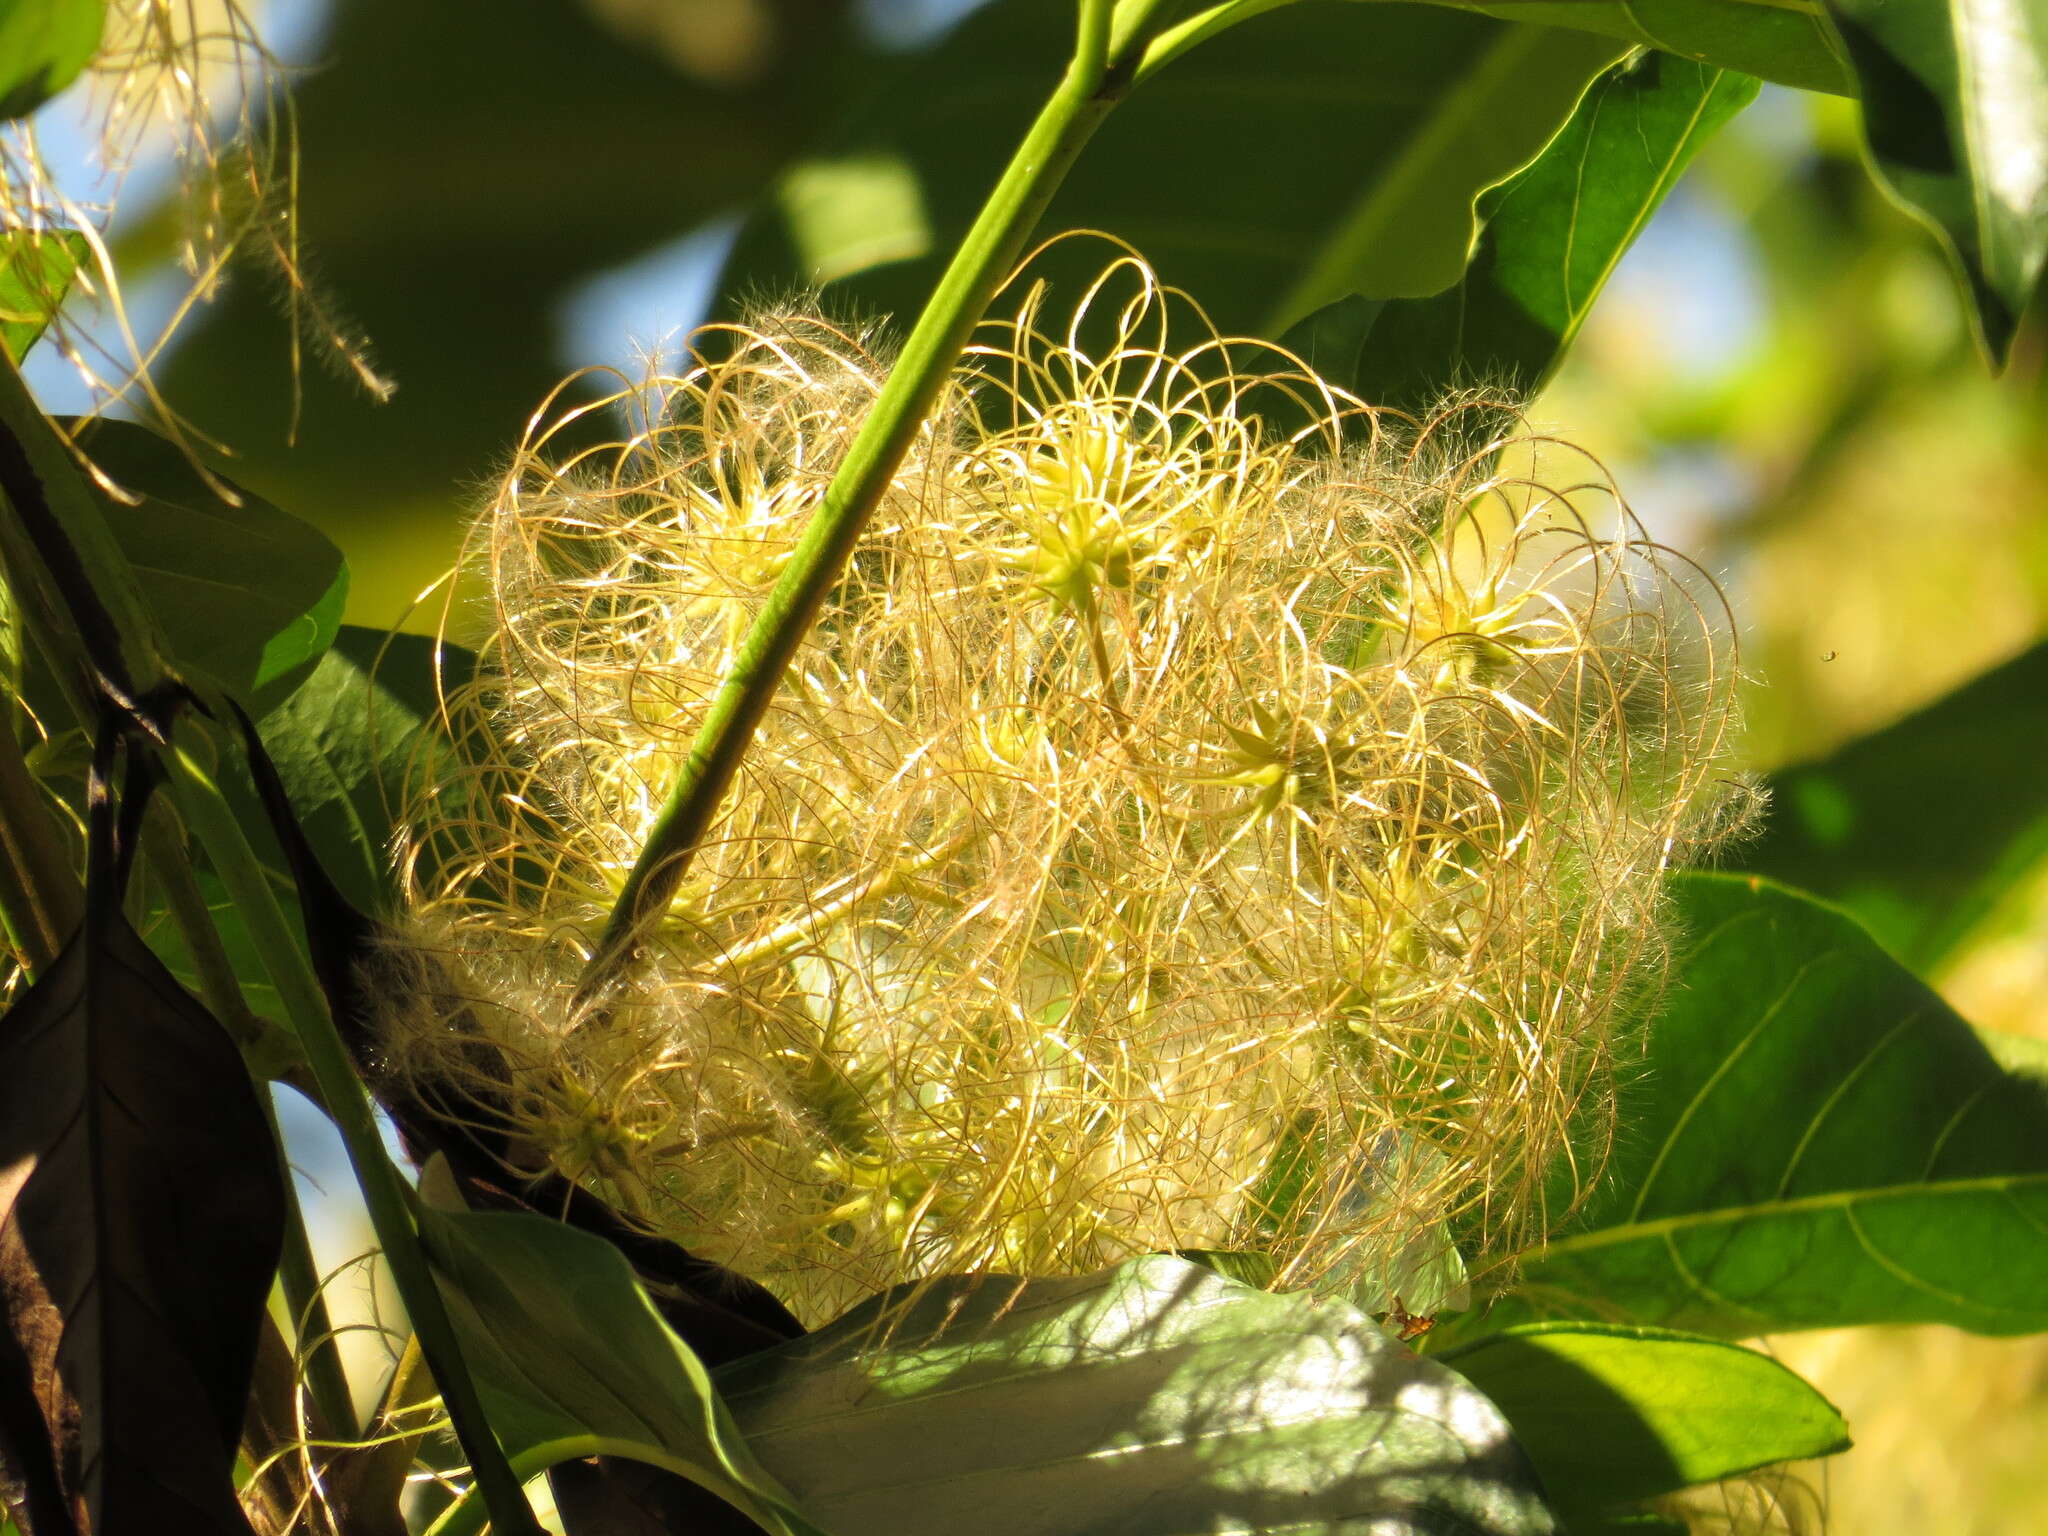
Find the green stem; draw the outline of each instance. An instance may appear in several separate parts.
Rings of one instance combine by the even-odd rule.
[[[326,1110],[340,1132],[385,1259],[432,1370],[495,1528],[509,1536],[539,1536],[540,1528],[492,1431],[419,1240],[410,1193],[382,1146],[367,1094],[330,1016],[318,983],[238,822],[206,770],[184,746],[184,727],[164,755],[173,801],[208,850],[297,1031]]]
[[[1089,137],[1127,89],[1129,70],[1111,56],[1110,0],[1082,0],[1075,60],[1029,130],[935,289],[879,394],[716,693],[578,984],[578,1004],[597,1002],[630,968],[640,936],[666,911],[805,632],[838,579],[869,516],[942,390],[968,336],[1016,262],[1055,189]]]
[[[83,886],[52,807],[20,746],[13,703],[0,704],[0,920],[30,980],[48,966],[83,921]],[[11,519],[0,518],[0,577],[15,595],[13,619],[17,642],[25,649],[39,624],[51,618],[46,606],[24,592],[14,573],[34,558]],[[18,673],[26,658],[19,653],[10,658],[15,697],[19,696]]]
[[[157,884],[185,948],[198,984],[199,995],[216,1017],[237,1038],[253,1037],[254,1031],[245,1018],[251,1013],[210,915],[187,852],[184,828],[168,805],[159,799],[148,808],[144,830],[148,873]]]
[[[296,1036],[250,1009],[195,875],[183,828],[171,807],[159,800],[149,811],[149,865],[196,976],[200,998],[237,1043],[257,1082],[285,1081],[312,1098],[318,1094],[306,1073],[304,1055]]]
[[[31,980],[53,960],[83,919],[83,888],[41,790],[21,750],[11,708],[0,708],[0,919]]]
[[[353,1402],[311,1249],[269,1087],[272,1062],[304,1062],[296,1040],[257,1017],[250,1009],[210,916],[187,850],[184,829],[169,806],[160,801],[150,807],[145,830],[150,871],[160,887],[198,979],[200,995],[212,1013],[237,1039],[256,1079],[278,1153],[286,1202],[285,1240],[279,1273],[313,1400],[333,1437],[354,1438]]]
[[[1067,78],[1099,79],[1108,67],[1111,34],[1116,8],[1116,0],[1078,0],[1076,38]]]
[[[1265,12],[1291,4],[1295,0],[1223,0],[1200,11],[1176,25],[1163,30],[1150,40],[1137,65],[1133,82],[1141,82],[1194,47],[1223,31]]]
[[[11,360],[0,366],[0,426],[4,426],[13,469],[26,474],[39,494],[13,506],[13,518],[34,554],[32,563],[12,558],[24,541],[9,537],[10,576],[25,582],[39,566],[86,645],[97,643],[106,671],[120,674],[103,678],[104,683],[140,696],[166,676],[157,625],[141,594],[133,572],[100,511],[96,497],[71,448],[42,411]]]

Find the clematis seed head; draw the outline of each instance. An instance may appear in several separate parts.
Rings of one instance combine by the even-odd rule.
[[[1597,464],[1523,432],[1500,400],[1460,400],[1423,422],[1374,411],[1273,349],[1220,340],[1192,304],[1120,251],[1067,315],[1033,282],[969,346],[787,673],[743,771],[631,982],[596,1021],[577,1014],[574,984],[710,698],[889,368],[872,336],[787,312],[700,333],[689,367],[544,416],[476,528],[490,617],[479,676],[449,698],[467,766],[422,788],[406,854],[416,938],[445,985],[395,989],[386,1031],[400,1072],[459,1077],[480,1036],[509,1066],[520,1155],[589,1183],[686,1246],[754,1274],[814,1321],[890,1284],[954,1271],[1076,1272],[1156,1249],[1259,1249],[1283,1284],[1336,1286],[1379,1308],[1442,1289],[1549,1227],[1572,1197],[1557,1168],[1595,1169],[1615,1040],[1658,984],[1660,874],[1710,826],[1734,670],[1714,584],[1645,536]],[[1256,407],[1279,398],[1313,410],[1283,430]]]

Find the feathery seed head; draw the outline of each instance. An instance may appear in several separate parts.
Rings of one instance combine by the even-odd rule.
[[[865,337],[787,313],[710,334],[686,374],[626,387],[535,432],[478,531],[495,617],[480,681],[451,701],[474,760],[462,783],[424,798],[411,863],[422,945],[449,979],[389,1021],[400,1070],[454,1075],[480,1032],[510,1063],[522,1154],[593,1183],[692,1247],[760,1276],[813,1319],[892,1282],[956,1270],[1079,1271],[1152,1249],[1242,1246],[1269,1252],[1284,1282],[1344,1285],[1379,1307],[1457,1266],[1524,1239],[1553,1219],[1544,1183],[1573,1126],[1597,1125],[1611,1037],[1656,968],[1655,882],[1708,784],[1731,683],[1712,586],[1645,539],[1599,475],[1562,492],[1539,483],[1528,438],[1461,442],[1462,422],[1505,420],[1496,401],[1400,432],[1281,356],[1262,372],[1132,256],[1119,256],[1056,330],[1042,284],[977,335],[789,671],[743,772],[652,944],[653,960],[595,1024],[571,1016],[574,981],[682,752],[887,369]],[[1321,405],[1316,427],[1281,436],[1248,403],[1275,388]],[[575,445],[606,411],[631,420],[624,443]]]

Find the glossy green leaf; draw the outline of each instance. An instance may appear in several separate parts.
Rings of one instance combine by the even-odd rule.
[[[1548,379],[1613,270],[1704,141],[1754,97],[1759,84],[1751,78],[1651,51],[1617,63],[1592,84],[1561,131],[1534,160],[1478,199],[1481,233],[1468,268],[1453,286],[1424,300],[1353,297],[1307,320],[1288,340],[1319,371],[1376,404],[1407,410],[1425,409],[1448,388],[1478,382],[1531,393]]]
[[[13,231],[0,232],[0,347],[11,361],[19,362],[57,313],[90,249],[84,237],[73,231]]]
[[[80,432],[79,446],[108,477],[134,500],[104,494],[101,506],[166,636],[177,668],[207,677],[257,710],[281,697],[330,645],[338,629],[349,580],[340,552],[317,530],[243,490],[239,507],[221,499],[177,446],[133,423],[100,419]]]
[[[517,1473],[528,1478],[563,1460],[606,1454],[647,1462],[696,1481],[738,1507],[776,1536],[818,1536],[814,1529],[754,1461],[702,1364],[665,1323],[614,1246],[556,1221],[533,1216],[424,1209],[420,1231],[494,1429]],[[433,1528],[436,1536],[478,1531],[486,1513],[473,1493],[446,1512]]]
[[[25,116],[72,82],[98,49],[104,21],[103,0],[0,0],[0,120]]]
[[[1168,281],[1189,290],[1223,332],[1278,335],[1293,319],[1346,290],[1427,294],[1455,278],[1471,242],[1473,195],[1527,159],[1558,128],[1587,80],[1619,53],[1619,45],[1578,32],[1513,24],[1425,5],[1319,5],[1275,8],[1189,51],[1133,90],[1099,130],[1045,214],[1041,233],[1097,229],[1133,244]],[[910,320],[1062,65],[1072,37],[1069,9],[1035,0],[995,0],[931,51],[879,79],[866,105],[828,145],[785,178],[775,202],[746,232],[727,270],[728,305],[742,305],[761,288],[829,279],[827,305]],[[1037,266],[1071,303],[1109,253],[1097,242],[1057,250]]]
[[[394,904],[391,857],[395,819],[408,793],[434,781],[436,757],[451,750],[439,722],[441,689],[464,683],[474,667],[474,655],[462,647],[420,636],[344,626],[305,682],[260,722],[261,734],[315,853],[344,896],[365,912],[388,912]],[[256,802],[245,800],[254,824]]]
[[[2048,256],[2048,8],[2028,0],[1827,0],[1860,82],[1865,142],[1874,171],[1898,199],[1940,235],[1972,296],[1979,332],[1994,360],[2002,363]]]
[[[1187,1536],[1218,1531],[1535,1533],[1556,1529],[1500,1412],[1449,1370],[1418,1357],[1342,1302],[1258,1292],[1176,1258],[1153,1255],[1091,1277],[1029,1281],[948,1279],[864,1304],[828,1328],[720,1369],[715,1380],[758,1458],[834,1536],[896,1536],[905,1531],[972,1532],[979,1536],[1069,1536],[1084,1529],[1136,1536]]]
[[[2048,853],[2048,776],[2040,766],[2048,751],[2048,644],[2035,646],[1935,703],[1818,761],[1791,766],[1773,775],[1771,814],[1761,837],[1730,854],[1739,866],[1800,887],[1847,907],[1906,965],[1922,972],[1941,963],[2017,882]]]
[[[1828,24],[1822,0],[1525,0],[1481,0],[1467,8],[1515,19],[1578,28],[1656,48],[1664,53],[1804,89],[1853,96],[1857,88]]]
[[[1437,1356],[1477,1386],[1505,1414],[1560,1512],[1576,1531],[1575,1514],[1597,1512],[1781,1462],[1835,1454],[1849,1446],[1847,1427],[1838,1411],[1803,1378],[1768,1356],[1725,1341],[1663,1330],[1600,1324],[1533,1324],[1490,1335]]]
[[[1941,1323],[1991,1335],[2048,1330],[2048,1080],[2002,1068],[1972,1029],[1843,913],[1755,877],[1690,875],[1673,882],[1684,938],[1642,1060],[1628,1069],[1617,1122],[1624,1127],[1600,1182],[1578,1215],[1545,1247],[1522,1257],[1519,1287],[1484,1318],[1469,1318],[1441,1331],[1462,1333],[1567,1311],[1728,1336],[1873,1323]]]

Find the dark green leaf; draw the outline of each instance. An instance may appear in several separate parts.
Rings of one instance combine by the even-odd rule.
[[[388,912],[394,904],[391,847],[395,819],[407,792],[434,781],[436,762],[452,749],[439,723],[440,689],[463,684],[474,668],[474,655],[462,647],[420,636],[343,625],[307,680],[261,721],[261,734],[312,848],[341,893],[364,912]]]
[[[243,490],[240,507],[221,500],[178,446],[133,423],[100,419],[80,432],[79,446],[117,485],[140,501],[101,496],[101,506],[170,645],[175,666],[211,680],[257,708],[281,698],[327,648],[338,629],[347,591],[347,571],[339,551],[317,530]]]
[[[1478,382],[1533,393],[1551,373],[1616,265],[1703,142],[1754,97],[1759,85],[1751,78],[1651,51],[1611,67],[1588,89],[1565,126],[1532,162],[1478,199],[1482,234],[1462,278],[1444,292],[1419,300],[1350,299],[1304,323],[1289,342],[1323,374],[1374,403],[1406,410],[1426,409],[1449,388]]]
[[[1845,95],[1855,95],[1856,83],[1844,63],[1819,0],[1526,0],[1479,0],[1468,8],[1516,19],[1579,28],[1656,48],[1666,53],[1796,87]]]
[[[0,119],[23,117],[74,80],[98,49],[105,15],[102,0],[0,0]]]
[[[1168,281],[1188,289],[1223,331],[1275,336],[1298,316],[1355,287],[1383,293],[1428,294],[1455,278],[1471,242],[1471,198],[1532,154],[1558,127],[1586,82],[1620,50],[1606,40],[1419,5],[1289,5],[1242,24],[1170,64],[1118,106],[1077,163],[1040,224],[1042,232],[1095,229],[1132,243]],[[785,177],[775,207],[754,222],[727,270],[728,304],[770,287],[832,279],[827,302],[910,320],[1061,68],[1072,37],[1069,10],[1037,0],[996,0],[931,52],[884,79],[834,143]],[[1040,263],[1070,303],[1108,255],[1100,244],[1085,241]]]
[[[1728,1342],[1661,1330],[1594,1324],[1534,1324],[1491,1335],[1437,1357],[1476,1385],[1505,1414],[1564,1519],[1578,1529],[1573,1517],[1711,1482],[1779,1462],[1829,1455],[1848,1448],[1847,1426],[1832,1405],[1798,1375],[1765,1355]]]
[[[866,1303],[826,1329],[720,1370],[715,1379],[757,1456],[835,1536],[897,1536],[904,1531],[973,1532],[978,1536],[1072,1536],[1078,1530],[1173,1536],[1219,1531],[1532,1533],[1555,1530],[1522,1454],[1495,1408],[1445,1368],[1416,1356],[1342,1302],[1253,1291],[1174,1257],[1148,1256],[1093,1277],[1034,1281],[945,1279]]]
[[[71,288],[75,275],[90,251],[84,237],[70,230],[46,231],[14,230],[0,233],[0,347],[11,361],[19,362],[47,326]]]
[[[1673,882],[1685,938],[1642,1061],[1622,1089],[1619,1124],[1626,1128],[1599,1185],[1577,1217],[1544,1248],[1523,1256],[1520,1286],[1478,1325],[1490,1327],[1569,1309],[1730,1337],[1871,1323],[1941,1323],[1992,1335],[2048,1330],[2048,1080],[2004,1071],[1970,1027],[1842,913],[1755,877],[1689,875]],[[1471,1320],[1440,1331],[1470,1332]]]
[[[2040,766],[2048,751],[2048,644],[2040,644],[1937,702],[1820,760],[1790,767],[1772,775],[1772,813],[1761,838],[1731,855],[1739,866],[1814,892],[1849,909],[1907,966],[1923,972],[1939,964],[2022,876],[2048,852],[2048,776]]]
[[[526,1477],[563,1460],[607,1453],[651,1463],[711,1489],[778,1536],[815,1536],[814,1530],[754,1460],[700,1361],[665,1324],[625,1260],[609,1243],[540,1216],[423,1210],[421,1232],[495,1430],[516,1470]],[[443,1536],[477,1529],[484,1513],[474,1496],[457,1504],[435,1529]]]
[[[25,1507],[37,1536],[137,1536],[166,1531],[250,1536],[231,1481],[263,1308],[280,1252],[284,1215],[280,1162],[246,1068],[221,1026],[181,989],[116,911],[81,932],[0,1024],[0,1453],[16,1482],[0,1489]]]
[[[1865,141],[1875,172],[1896,197],[1940,235],[1972,295],[1979,331],[1995,362],[2004,362],[2022,311],[2033,294],[2048,254],[2048,17],[2037,4],[1981,5],[1959,0],[1826,0],[1859,80]]]

